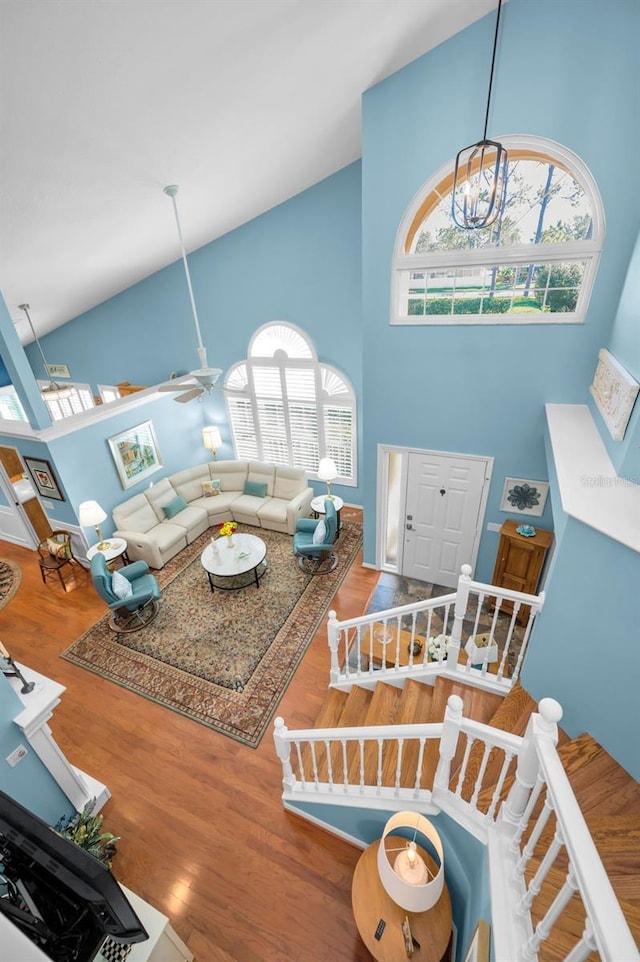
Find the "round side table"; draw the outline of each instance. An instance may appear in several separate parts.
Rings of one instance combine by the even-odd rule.
[[[315,517],[325,514],[325,506],[324,506],[326,495],[314,497],[310,503],[311,510],[314,512]],[[339,536],[341,523],[340,518],[340,513],[344,503],[343,499],[336,495],[332,496],[332,498],[336,512],[337,524],[336,538]]]
[[[127,556],[127,542],[124,538],[113,538],[107,539],[110,547],[103,549],[99,549],[97,544],[90,547],[86,554],[87,560],[90,562],[95,555],[99,553],[103,554],[108,567],[110,568],[117,559],[121,559],[123,564],[128,564],[129,560]]]
[[[408,918],[412,935],[419,944],[411,956],[411,962],[441,962],[448,959],[452,930],[452,913],[450,896],[445,883],[440,899],[429,911],[418,913],[408,912],[396,904],[387,894],[380,880],[377,865],[378,840],[367,848],[356,865],[352,885],[352,903],[354,916],[358,931],[366,947],[377,962],[400,962],[407,958],[401,925]],[[386,924],[379,940],[374,937],[380,919],[384,920]],[[424,858],[426,853],[419,849]]]

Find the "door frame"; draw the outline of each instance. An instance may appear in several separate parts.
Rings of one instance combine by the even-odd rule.
[[[384,538],[387,528],[388,453],[403,455],[400,481],[401,495],[399,500],[397,521],[399,532],[404,530],[406,508],[407,482],[409,455],[413,454],[485,462],[485,476],[479,505],[470,563],[474,574],[484,524],[494,463],[494,457],[389,444],[377,444],[376,544],[376,566],[378,570],[401,574],[404,560],[404,537],[398,537],[398,558],[396,566],[384,561]]]
[[[3,538],[10,543],[16,544],[34,551],[37,547],[39,540],[27,515],[20,502],[16,501],[16,496],[11,484],[9,476],[2,462],[0,460],[0,487],[9,504],[0,506],[5,513],[10,513],[14,518],[18,518],[25,528],[26,532],[30,539],[30,543],[27,543],[9,538],[5,534]],[[21,458],[20,452],[15,449],[19,456]],[[10,445],[3,445],[3,447],[10,447]]]

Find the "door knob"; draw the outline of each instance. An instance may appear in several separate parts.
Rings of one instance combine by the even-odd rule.
[[[410,523],[407,523],[406,528],[408,530],[414,530],[414,526]]]
[[[442,495],[444,495],[446,494],[446,490],[443,488],[441,488],[439,493]]]

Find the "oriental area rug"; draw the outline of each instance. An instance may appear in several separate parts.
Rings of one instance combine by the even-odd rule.
[[[22,578],[22,573],[18,564],[8,559],[0,559],[0,609],[4,608],[15,594],[19,588]]]
[[[292,538],[281,533],[239,525],[238,532],[258,533],[267,546],[267,566],[257,589],[254,583],[235,591],[211,589],[199,558],[210,540],[210,533],[205,533],[155,574],[163,593],[158,616],[149,626],[133,633],[116,633],[109,628],[108,613],[63,653],[61,657],[251,747],[257,747],[316,630],[328,612],[333,597],[362,544],[362,528],[358,522],[344,521],[335,548],[339,561],[334,572],[310,577],[301,571],[292,553]]]

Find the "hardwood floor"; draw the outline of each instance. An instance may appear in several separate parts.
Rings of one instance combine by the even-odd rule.
[[[65,685],[67,689],[51,721],[52,733],[71,762],[106,783],[113,796],[104,809],[105,829],[123,837],[112,870],[123,883],[169,916],[174,927],[200,962],[363,962],[371,958],[358,936],[351,911],[351,879],[360,851],[284,811],[280,802],[281,768],[268,733],[255,751],[60,659],[58,655],[104,613],[104,605],[94,591],[88,573],[79,571],[74,588],[65,593],[57,582],[42,584],[35,553],[0,541],[0,555],[18,561],[24,574],[20,589],[0,615],[0,638],[17,660]],[[277,710],[291,727],[310,727],[325,696],[330,669],[325,625],[320,627]],[[332,604],[342,619],[363,613],[379,573],[362,567],[359,556]]]

